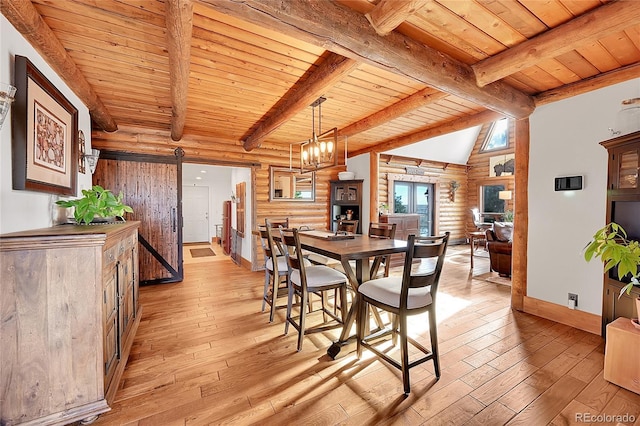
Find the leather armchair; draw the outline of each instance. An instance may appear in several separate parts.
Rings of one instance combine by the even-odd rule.
[[[500,276],[510,277],[512,269],[512,242],[513,224],[508,222],[496,222],[492,229],[486,229],[487,248],[490,259],[490,267],[492,271],[498,272]]]

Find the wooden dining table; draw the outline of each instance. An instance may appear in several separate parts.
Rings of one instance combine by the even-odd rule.
[[[366,235],[356,234],[352,238],[336,239],[335,233],[328,231],[317,231],[313,230],[307,231],[299,230],[301,247],[306,250],[340,261],[351,286],[356,293],[360,284],[370,279],[370,263],[374,257],[406,252],[407,248],[407,242],[403,240],[373,238]],[[349,310],[339,339],[330,346],[327,351],[328,355],[335,359],[343,346],[354,340],[354,336],[349,336],[356,317],[358,297],[355,297]],[[355,271],[350,261],[355,260],[356,267]]]

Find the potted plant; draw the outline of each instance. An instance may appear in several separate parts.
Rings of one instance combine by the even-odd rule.
[[[56,201],[57,205],[67,208],[74,207],[74,217],[77,223],[105,222],[114,220],[116,218],[124,219],[123,215],[126,212],[132,213],[133,211],[131,207],[121,202],[123,195],[121,191],[117,197],[109,190],[105,189],[98,185],[94,185],[90,190],[82,190],[83,197],[78,199],[70,200],[62,200]]]
[[[617,223],[611,222],[596,232],[589,244],[585,247],[584,256],[588,262],[595,257],[600,257],[605,264],[604,273],[615,267],[618,267],[617,273],[620,279],[629,275],[631,276],[630,282],[623,286],[618,297],[621,297],[625,292],[629,295],[634,285],[639,285],[640,273],[639,269],[640,265],[640,242],[628,239],[626,231]],[[635,299],[637,311],[640,316],[640,297]]]

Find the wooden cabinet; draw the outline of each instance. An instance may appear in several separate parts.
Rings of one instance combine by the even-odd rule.
[[[139,221],[119,224],[93,225],[67,225],[0,235],[0,291],[2,295],[0,331],[0,389],[4,389],[0,404],[0,424],[66,424],[80,420],[89,420],[109,409],[108,403],[114,396],[127,359],[140,318],[141,311],[138,307],[138,248],[137,233]]]
[[[420,235],[420,214],[389,214],[387,215],[381,215],[379,219],[381,223],[396,223],[396,230],[395,239],[406,241],[409,235]],[[402,266],[404,259],[404,254],[397,254],[392,256],[391,261],[391,266]]]
[[[607,222],[615,222],[621,225],[626,231],[629,239],[640,240],[640,186],[638,182],[638,175],[640,171],[640,132],[636,132],[602,142],[601,143],[608,151]],[[615,267],[605,275],[603,293],[602,333],[605,336],[607,324],[620,317],[637,318],[638,314],[636,311],[634,299],[640,294],[640,287],[634,287],[631,296],[625,294],[618,299],[620,288],[625,284],[618,278]]]
[[[363,180],[340,180],[336,181],[331,181],[331,195],[330,199],[331,219],[331,230],[336,231],[337,225],[340,216],[347,216],[351,211],[351,219],[359,221],[356,233],[362,233],[362,200]]]

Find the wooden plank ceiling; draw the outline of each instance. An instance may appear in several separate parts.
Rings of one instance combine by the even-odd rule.
[[[109,131],[140,128],[170,132],[173,139],[205,135],[219,143],[242,144],[247,148],[304,141],[311,135],[312,111],[309,105],[322,94],[327,99],[322,106],[322,129],[337,127],[340,134],[349,137],[349,154],[392,148],[505,116],[526,118],[537,105],[640,76],[640,1],[624,0],[612,2],[596,0],[371,0],[312,1],[288,0],[2,0],[2,13],[39,51],[89,107],[96,127]]]

